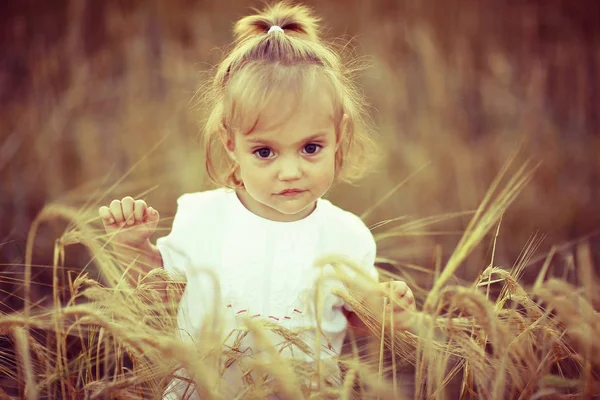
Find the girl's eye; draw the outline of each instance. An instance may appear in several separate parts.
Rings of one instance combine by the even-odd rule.
[[[264,159],[270,158],[273,154],[272,150],[268,148],[262,148],[255,151],[254,150],[254,154],[259,158]]]
[[[303,150],[304,150],[305,153],[310,155],[318,153],[322,148],[323,147],[319,145],[314,143],[310,143],[306,145],[305,145]]]

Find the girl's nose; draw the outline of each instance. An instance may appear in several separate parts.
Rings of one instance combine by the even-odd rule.
[[[299,179],[302,175],[302,171],[301,167],[300,162],[296,157],[290,157],[281,160],[280,163],[278,178],[283,181],[289,181]]]

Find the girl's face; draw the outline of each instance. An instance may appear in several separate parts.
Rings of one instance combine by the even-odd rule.
[[[241,180],[244,184],[244,189],[238,190],[238,196],[244,205],[252,212],[262,217],[277,221],[294,221],[304,218],[314,210],[316,200],[324,195],[332,185],[335,175],[336,133],[331,96],[322,90],[303,102],[287,106],[285,101],[270,105],[262,112],[256,125],[250,134],[236,133],[233,139],[223,138],[229,154],[239,164]],[[344,116],[340,128],[340,136],[344,132],[346,121]]]

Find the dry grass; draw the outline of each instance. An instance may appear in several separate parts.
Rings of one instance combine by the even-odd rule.
[[[97,233],[98,221],[91,223],[85,218],[95,210],[73,210],[64,206],[49,206],[35,219],[29,240],[33,244],[39,224],[57,218],[69,219],[69,227],[57,241],[53,269],[53,307],[34,307],[26,289],[24,312],[0,317],[0,334],[5,335],[9,344],[0,354],[6,366],[3,372],[15,386],[4,391],[23,398],[160,398],[169,380],[184,368],[191,383],[205,399],[227,398],[218,383],[228,367],[239,368],[243,373],[241,398],[265,398],[272,389],[288,398],[399,398],[407,394],[398,387],[398,368],[409,364],[414,370],[415,398],[452,398],[449,392],[458,390],[461,396],[498,399],[511,398],[589,398],[600,395],[600,378],[597,374],[600,357],[600,348],[594,338],[600,331],[600,316],[592,305],[600,302],[592,281],[579,288],[557,279],[546,279],[542,274],[533,286],[525,287],[518,280],[535,248],[534,242],[511,271],[495,267],[493,261],[471,285],[449,285],[448,281],[476,243],[498,224],[507,207],[531,176],[531,168],[521,168],[508,180],[498,179],[475,214],[459,245],[427,295],[416,298],[422,309],[413,316],[419,329],[416,333],[392,332],[393,321],[376,319],[377,311],[357,302],[351,294],[340,292],[368,324],[374,340],[360,344],[352,338],[339,363],[345,373],[340,384],[333,383],[327,365],[315,361],[321,358],[303,343],[301,332],[288,331],[276,324],[248,319],[243,326],[232,332],[219,331],[218,315],[209,325],[200,347],[177,338],[175,313],[180,289],[158,270],[152,272],[132,288],[107,246],[111,238]],[[82,274],[61,283],[57,273],[64,268],[65,252],[76,243],[85,244],[102,274],[103,284]],[[352,278],[342,272],[354,266],[334,256],[319,262],[316,266],[335,265],[336,275],[322,276],[315,290],[315,304],[319,304],[320,285],[327,279],[340,279],[357,291],[376,290],[368,279]],[[595,280],[588,249],[582,244],[577,250],[576,268],[586,278]],[[281,351],[291,346],[315,360],[314,364],[294,362],[282,356]],[[248,334],[264,353],[241,350]],[[169,303],[163,304],[156,282],[166,280]],[[30,285],[31,256],[28,252],[24,285]],[[58,297],[60,284],[68,284],[66,303]],[[281,339],[276,347],[269,339],[274,334]],[[317,385],[312,388],[307,383],[312,379]]]
[[[411,398],[589,398],[599,395],[599,347],[598,248],[600,167],[597,111],[599,52],[595,2],[520,2],[512,4],[449,1],[442,3],[365,1],[313,3],[326,22],[325,33],[354,37],[355,53],[372,64],[358,80],[369,100],[383,147],[389,150],[379,168],[358,187],[336,186],[330,197],[341,206],[364,216],[377,238],[381,276],[406,280],[418,297],[420,334],[390,334],[390,321],[376,320],[374,311],[353,303],[376,335],[373,342],[350,339],[340,362],[346,372],[340,388],[326,387],[326,366],[290,365],[273,350],[260,360],[236,351],[247,335],[260,337],[274,327],[249,324],[234,335],[234,346],[221,347],[217,339],[196,350],[175,338],[174,305],[181,287],[170,284],[171,307],[159,306],[156,281],[165,277],[155,272],[134,288],[125,280],[94,214],[99,205],[127,194],[145,197],[164,217],[158,235],[166,233],[178,194],[208,187],[197,132],[205,110],[194,110],[190,102],[205,73],[221,56],[217,48],[230,42],[229,26],[253,3],[175,0],[168,2],[82,2],[66,0],[51,3],[14,2],[1,14],[6,55],[0,75],[0,135],[0,190],[3,194],[0,223],[0,398],[156,398],[179,366],[184,364],[207,398],[219,398],[219,389],[211,385],[223,373],[217,362],[223,358],[250,371],[246,398],[262,398],[273,384],[289,396],[381,398]],[[304,348],[297,333],[276,329],[284,345]],[[299,378],[315,376],[322,387],[310,394]],[[275,380],[265,386],[265,373]]]

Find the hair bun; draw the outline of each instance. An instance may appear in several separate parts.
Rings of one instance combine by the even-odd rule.
[[[312,10],[306,6],[300,5],[291,5],[285,2],[281,2],[267,7],[261,11],[255,9],[256,14],[244,17],[235,24],[234,31],[236,41],[242,41],[250,37],[267,34],[272,26],[278,26],[283,29],[285,34],[300,36],[314,41],[318,40],[318,24],[320,19],[312,14]]]

